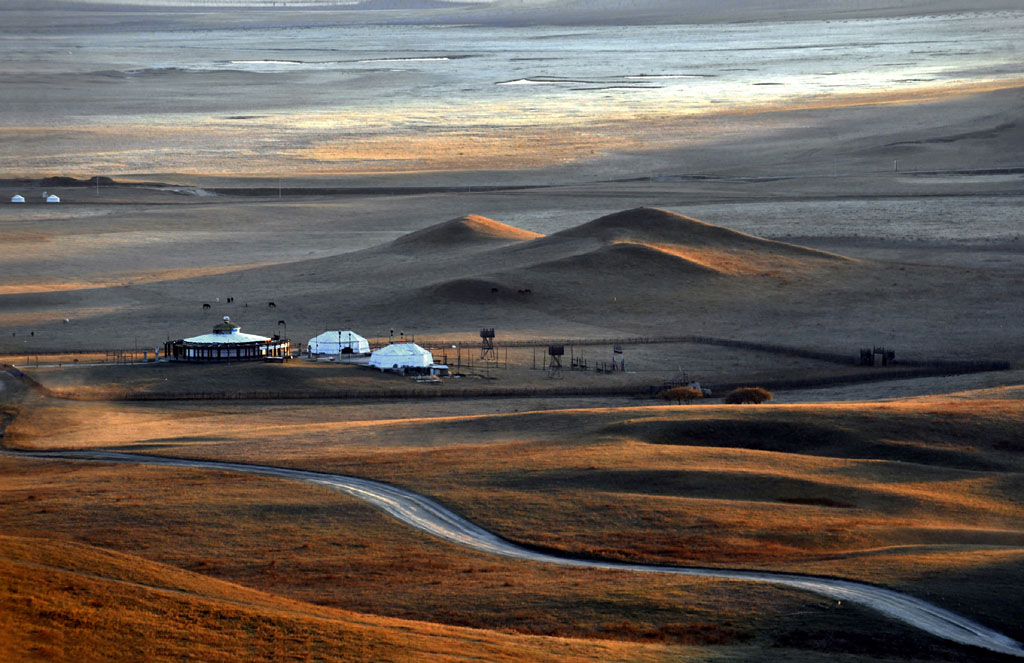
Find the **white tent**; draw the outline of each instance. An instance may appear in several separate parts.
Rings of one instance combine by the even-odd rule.
[[[60,198],[54,194],[50,194],[50,195],[46,197],[46,203],[58,203],[60,202]]]
[[[325,331],[310,339],[307,344],[309,353],[313,355],[364,354],[371,352],[367,339],[351,331]]]
[[[399,370],[408,368],[419,369],[429,368],[433,363],[433,358],[430,352],[414,343],[401,343],[386,346],[373,352],[369,361],[370,366],[383,370]]]
[[[11,199],[11,203],[23,203],[25,202],[25,198],[19,194],[15,194]]]

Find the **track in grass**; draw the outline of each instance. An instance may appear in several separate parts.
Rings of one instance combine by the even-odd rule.
[[[385,483],[349,476],[249,464],[94,451],[26,452],[0,451],[0,455],[45,459],[158,465],[244,473],[288,479],[326,486],[343,492],[366,502],[408,525],[442,539],[470,549],[510,558],[575,567],[695,576],[783,585],[866,607],[943,639],[1024,658],[1024,647],[1014,640],[964,617],[917,598],[887,589],[851,581],[799,574],[695,567],[680,567],[579,559],[531,550],[505,540],[461,517],[430,498]]]

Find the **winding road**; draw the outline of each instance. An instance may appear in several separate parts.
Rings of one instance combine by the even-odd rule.
[[[693,567],[678,567],[577,559],[531,550],[505,540],[483,529],[426,497],[385,483],[349,476],[259,465],[96,451],[18,452],[3,450],[0,455],[27,458],[158,465],[235,472],[288,479],[326,486],[343,492],[366,502],[412,527],[463,547],[509,558],[574,567],[694,576],[775,584],[796,588],[837,600],[861,605],[946,640],[1024,658],[1024,647],[1014,640],[975,622],[920,599],[887,589],[851,581],[799,574]]]

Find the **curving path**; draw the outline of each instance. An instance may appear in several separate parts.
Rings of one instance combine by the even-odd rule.
[[[414,528],[467,548],[510,558],[575,567],[695,576],[777,584],[864,606],[941,638],[998,652],[1024,658],[1024,647],[1012,639],[963,617],[920,599],[894,591],[857,582],[798,574],[692,567],[679,567],[585,560],[534,551],[507,541],[481,528],[427,497],[384,483],[355,477],[267,466],[109,452],[89,451],[21,452],[0,451],[0,455],[47,459],[110,462],[170,466],[244,473],[302,481],[334,488],[366,502]]]

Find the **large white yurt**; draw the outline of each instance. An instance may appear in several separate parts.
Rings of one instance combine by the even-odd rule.
[[[23,203],[25,202],[25,198],[19,194],[15,194],[11,199],[12,204],[13,203]]]
[[[307,344],[307,350],[310,355],[328,355],[351,354],[361,355],[370,353],[370,346],[367,339],[354,332],[346,330],[347,331],[325,331],[309,340]]]
[[[50,195],[46,197],[45,202],[48,203],[60,203],[60,199],[57,195],[51,194]]]
[[[224,316],[223,321],[214,326],[212,333],[171,341],[165,342],[165,358],[174,361],[209,362],[264,360],[271,358],[285,358],[289,355],[290,347],[289,341],[276,336],[272,338],[240,332],[240,327],[231,321],[228,316]]]
[[[434,362],[431,352],[414,343],[400,343],[386,346],[373,352],[369,361],[369,365],[383,371],[389,370],[404,371],[409,369],[426,372]]]

